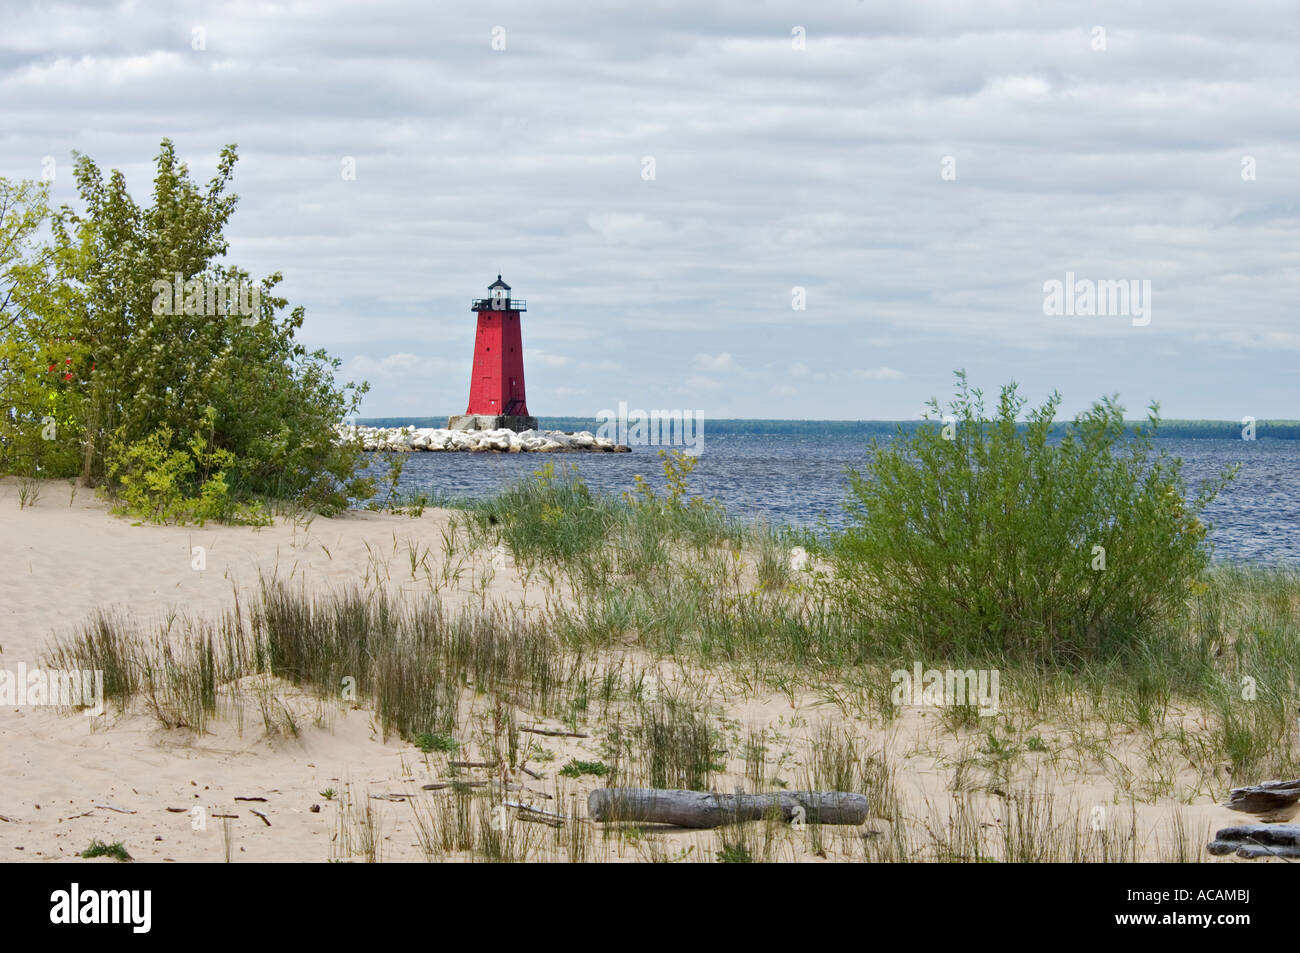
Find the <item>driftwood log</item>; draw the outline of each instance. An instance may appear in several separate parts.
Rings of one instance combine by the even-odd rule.
[[[682,790],[631,788],[605,788],[592,791],[588,797],[588,812],[594,820],[657,823],[697,829],[714,828],[727,823],[761,819],[775,809],[784,820],[823,824],[856,825],[864,822],[869,814],[866,795],[838,792],[785,792],[769,794],[727,794]]]
[[[1225,828],[1218,831],[1207,849],[1211,854],[1218,855],[1235,854],[1243,858],[1274,857],[1292,858],[1300,857],[1300,824],[1251,824]]]
[[[1257,785],[1231,789],[1228,802],[1223,806],[1236,811],[1253,814],[1270,823],[1289,821],[1300,812],[1300,779],[1281,781],[1270,781]]]

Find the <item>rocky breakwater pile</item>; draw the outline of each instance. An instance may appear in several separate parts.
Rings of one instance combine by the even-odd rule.
[[[344,426],[337,428],[342,439],[359,437],[365,451],[409,452],[414,451],[491,452],[630,452],[630,448],[586,431],[576,432],[527,430],[518,433],[506,429],[467,431],[439,428]]]

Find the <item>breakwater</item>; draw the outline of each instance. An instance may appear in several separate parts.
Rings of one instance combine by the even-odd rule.
[[[388,452],[504,452],[508,453],[531,452],[631,452],[629,447],[616,444],[608,438],[595,436],[589,431],[528,430],[516,432],[504,429],[477,431],[450,430],[445,428],[389,427],[374,427],[358,425],[342,425],[337,429],[342,439],[359,438],[365,451]]]

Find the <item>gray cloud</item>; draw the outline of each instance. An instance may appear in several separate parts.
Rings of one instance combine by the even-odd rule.
[[[1136,409],[1158,396],[1169,415],[1294,417],[1298,275],[1296,20],[1288,3],[1059,3],[686,2],[606,6],[548,1],[468,4],[366,3],[5,4],[0,42],[0,175],[39,177],[44,156],[57,158],[56,200],[72,201],[70,151],[123,170],[142,197],[160,137],[170,135],[199,178],[208,177],[224,142],[241,146],[230,258],[257,272],[284,271],[284,293],[309,309],[305,333],[374,383],[364,413],[448,413],[464,406],[473,322],[468,306],[500,269],[531,306],[525,322],[530,410],[575,415],[614,405],[699,407],[712,416],[908,417],[962,365],[988,387],[1014,376],[1037,397],[1059,387],[1070,409],[1116,390]],[[1070,271],[1087,278],[1152,280],[1153,322],[1043,315],[1043,284]],[[806,288],[807,310],[791,309],[793,288]],[[356,159],[356,181],[341,178],[344,157]],[[495,26],[505,28],[506,50],[490,48]],[[1242,180],[1244,156],[1255,159],[1257,179]],[[1106,50],[1093,50],[1093,27],[1105,28]],[[955,160],[956,180],[940,178],[945,156]],[[793,27],[806,30],[806,49],[792,49]],[[192,50],[193,30],[203,28],[207,49]],[[655,179],[641,177],[645,156],[654,157]]]

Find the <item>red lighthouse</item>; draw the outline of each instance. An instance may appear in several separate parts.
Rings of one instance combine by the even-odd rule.
[[[529,415],[526,403],[521,332],[521,315],[526,309],[526,301],[511,297],[511,290],[498,273],[497,280],[489,287],[490,297],[472,301],[472,310],[478,314],[473,366],[466,414],[450,417],[448,424],[449,429],[482,430],[505,428],[518,431],[538,428],[536,418]]]

